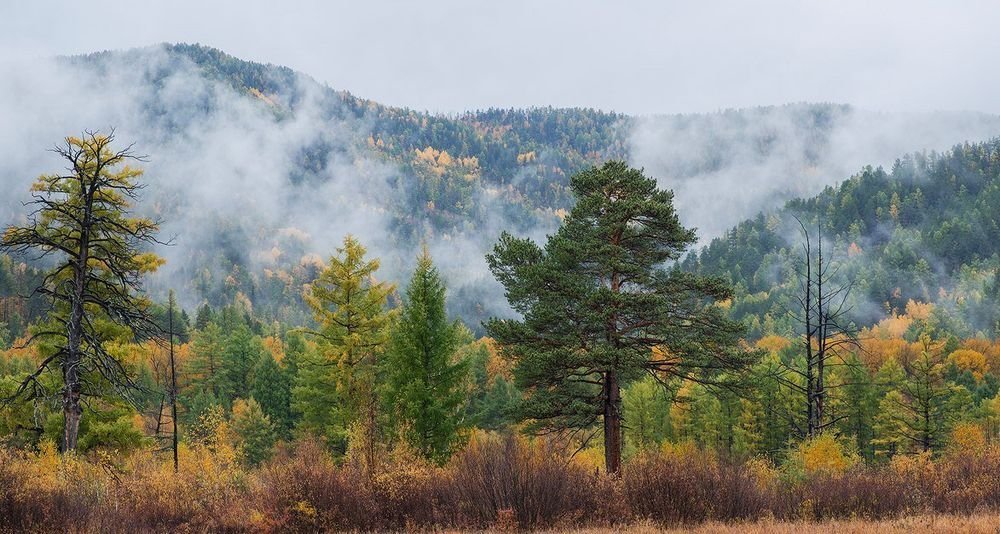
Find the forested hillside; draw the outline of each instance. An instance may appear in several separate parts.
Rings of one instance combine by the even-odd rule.
[[[27,118],[30,113],[58,113],[62,121],[116,128],[151,156],[146,168],[152,177],[141,209],[165,220],[164,233],[175,238],[175,246],[158,250],[169,262],[149,282],[150,291],[161,297],[172,287],[188,309],[205,302],[217,307],[245,301],[261,316],[295,323],[308,319],[300,289],[317,273],[317,265],[345,232],[359,235],[382,257],[386,278],[403,281],[422,244],[430,246],[454,292],[448,310],[481,334],[480,322],[509,312],[482,258],[503,229],[539,238],[554,230],[574,201],[568,191],[569,175],[609,159],[623,159],[644,167],[663,187],[675,189],[682,219],[706,242],[743,218],[797,196],[811,196],[867,163],[888,163],[908,150],[949,146],[962,139],[986,138],[1000,132],[1000,119],[990,115],[966,113],[900,115],[867,112],[842,105],[802,104],[686,115],[635,117],[587,109],[498,109],[443,115],[389,106],[336,90],[288,68],[244,61],[207,46],[177,44],[64,58],[47,67],[53,72],[44,85],[52,94],[31,98],[19,93],[0,100],[12,122],[23,125],[11,158],[0,163],[5,187],[26,188],[32,176],[49,170],[31,153],[67,132]],[[31,71],[13,73],[11,89],[34,83]],[[18,216],[24,211],[13,195],[3,198],[5,212]]]
[[[936,303],[933,320],[941,335],[996,338],[998,325],[997,299],[1000,294],[1000,227],[996,214],[1000,208],[1000,141],[958,145],[946,152],[907,154],[887,169],[867,167],[837,187],[828,187],[817,197],[790,201],[783,209],[761,215],[742,223],[685,260],[684,267],[699,272],[723,275],[738,287],[731,312],[738,318],[749,320],[756,335],[790,334],[794,326],[788,318],[790,298],[799,291],[793,272],[801,256],[802,234],[795,217],[814,233],[821,229],[839,271],[836,279],[855,283],[851,298],[853,320],[863,326],[904,311],[909,301]]]

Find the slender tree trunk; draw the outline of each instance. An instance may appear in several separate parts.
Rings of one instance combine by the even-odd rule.
[[[162,396],[160,399],[159,407],[156,418],[156,425],[154,435],[160,438],[162,431],[161,433],[164,422],[163,423],[163,418],[164,404],[165,400]]]
[[[622,427],[620,387],[616,370],[605,371],[604,390],[604,431],[606,472],[613,475],[618,474],[621,466],[622,446]]]
[[[825,396],[824,382],[825,376],[825,365],[828,330],[828,319],[824,313],[824,302],[827,297],[823,293],[824,270],[823,259],[822,221],[818,226],[818,267],[816,277],[816,286],[817,326],[818,330],[816,358],[816,383],[814,415],[817,434],[823,430],[823,426],[825,406],[824,404]]]
[[[175,473],[179,471],[178,444],[177,407],[176,403],[177,397],[176,369],[175,367],[173,317],[174,309],[174,297],[172,291],[169,297],[169,314],[168,319],[169,351],[171,378],[170,400],[171,404],[172,436],[172,440],[173,460]]]
[[[806,235],[806,271],[804,312],[805,334],[806,368],[805,378],[806,414],[806,437],[812,437],[816,431],[814,420],[814,397],[815,393],[814,372],[814,357],[812,343],[814,332],[812,312],[813,305],[812,300],[812,266],[811,245]]]

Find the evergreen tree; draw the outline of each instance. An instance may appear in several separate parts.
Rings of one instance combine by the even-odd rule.
[[[259,403],[261,408],[274,424],[279,435],[288,438],[294,422],[291,411],[291,378],[285,370],[275,360],[272,354],[268,351],[264,351],[253,370],[253,379],[251,389],[252,398]]]
[[[835,398],[831,408],[841,414],[833,419],[839,420],[838,427],[842,435],[854,436],[857,449],[861,456],[867,461],[874,461],[874,450],[872,443],[874,436],[874,423],[878,408],[878,402],[877,389],[869,372],[861,363],[853,353],[845,366],[841,371],[843,374],[842,395]]]
[[[468,370],[468,361],[456,358],[462,337],[471,337],[460,323],[448,321],[445,303],[446,289],[426,249],[420,257],[407,289],[399,320],[394,325],[384,360],[386,383],[384,389],[384,397],[407,441],[427,459],[441,462],[448,458],[458,440],[462,422],[462,405],[465,399],[463,388]]]
[[[486,430],[498,430],[508,427],[512,421],[512,412],[521,395],[512,382],[490,367],[491,351],[483,340],[465,346],[467,353],[465,357],[469,363],[472,381],[469,401],[466,407],[469,425]]]
[[[209,323],[215,322],[215,314],[207,302],[197,308],[195,323],[195,328],[199,330],[205,329]]]
[[[732,296],[725,282],[663,267],[677,260],[695,240],[694,231],[682,227],[672,204],[672,192],[658,189],[656,181],[615,160],[575,175],[570,182],[578,202],[543,249],[530,240],[503,234],[488,260],[492,272],[505,287],[510,304],[524,319],[491,319],[485,328],[515,362],[518,384],[529,392],[520,412],[534,430],[586,429],[603,420],[606,470],[619,472],[622,448],[621,388],[649,372],[665,379],[672,377],[709,380],[721,370],[744,368],[752,358],[735,347],[743,328],[727,319],[712,302]]]
[[[246,399],[250,397],[250,391],[252,383],[252,372],[254,367],[260,359],[265,350],[259,338],[253,335],[249,328],[244,324],[240,324],[225,341],[223,345],[220,388],[220,400],[229,407],[236,398]]]
[[[189,396],[184,397],[184,405],[185,409],[182,419],[186,427],[193,428],[200,420],[203,416],[216,408],[221,408],[221,404],[218,398],[214,395],[210,389],[193,389]]]
[[[237,399],[234,404],[231,422],[231,427],[238,441],[237,449],[240,460],[247,466],[254,467],[265,461],[271,457],[276,441],[276,431],[273,423],[257,401],[253,399],[246,400]]]

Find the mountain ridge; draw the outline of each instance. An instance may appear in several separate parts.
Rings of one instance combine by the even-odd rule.
[[[887,163],[910,147],[938,146],[1000,132],[1000,118],[985,114],[878,114],[839,104],[793,104],[701,114],[637,117],[583,108],[485,109],[447,116],[385,105],[333,89],[309,76],[280,65],[244,61],[215,48],[198,45],[166,44],[124,51],[107,51],[59,59],[51,94],[66,102],[57,122],[46,126],[33,123],[53,102],[20,94],[25,110],[10,108],[12,123],[30,131],[16,151],[22,160],[0,164],[7,190],[26,191],[31,176],[47,171],[33,154],[65,134],[96,124],[117,124],[124,139],[140,138],[145,152],[156,152],[150,165],[152,208],[168,222],[164,230],[178,235],[183,245],[164,252],[169,263],[150,289],[178,288],[184,304],[249,302],[265,315],[301,318],[301,290],[319,258],[330,253],[345,233],[357,233],[383,261],[384,277],[400,281],[424,242],[430,246],[452,288],[453,313],[474,326],[490,315],[509,313],[482,259],[502,229],[540,239],[556,226],[573,201],[567,185],[571,174],[609,159],[622,159],[656,177],[662,187],[674,189],[681,218],[707,240],[790,199],[810,197],[868,163]]]

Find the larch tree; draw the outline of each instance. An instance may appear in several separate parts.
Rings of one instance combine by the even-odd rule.
[[[0,241],[0,248],[14,253],[29,253],[55,258],[55,265],[34,291],[47,299],[50,308],[47,320],[33,329],[27,343],[38,343],[43,360],[21,383],[13,397],[48,398],[53,394],[39,378],[46,373],[57,373],[64,419],[63,451],[76,450],[84,397],[106,394],[109,388],[126,398],[138,387],[128,363],[105,348],[110,340],[153,338],[159,330],[149,311],[149,300],[142,295],[142,275],[156,269],[163,261],[145,248],[158,242],[156,221],[129,213],[142,187],[137,181],[143,170],[130,164],[143,159],[132,151],[131,145],[120,150],[113,149],[114,131],[107,135],[87,131],[80,137],[69,137],[53,151],[69,163],[66,174],[41,175],[33,186],[27,225],[7,227]]]
[[[904,365],[907,376],[900,385],[901,400],[898,404],[898,414],[903,415],[897,419],[900,434],[919,450],[925,452],[939,449],[944,444],[952,423],[970,408],[955,402],[964,397],[955,393],[965,389],[948,382],[943,377],[946,359],[940,343],[935,345],[926,334],[920,340],[923,345],[920,355]]]
[[[675,378],[711,382],[723,371],[745,368],[755,356],[737,347],[742,326],[727,319],[716,301],[732,297],[730,287],[721,280],[669,268],[696,239],[694,231],[682,226],[674,209],[672,192],[658,188],[655,180],[622,162],[612,161],[572,176],[571,187],[578,201],[557,232],[549,237],[543,249],[529,239],[520,239],[504,233],[487,260],[495,277],[504,285],[510,306],[523,316],[517,319],[490,319],[485,328],[515,363],[515,378],[527,394],[519,412],[535,432],[588,432],[602,421],[606,470],[612,474],[620,471],[623,428],[621,388],[647,374],[664,383]]]
[[[221,356],[223,349],[224,337],[221,328],[214,322],[206,322],[204,326],[199,328],[192,336],[191,347],[191,355],[184,372],[189,378],[189,390],[198,393],[209,394],[218,401],[220,397],[220,385],[222,381],[222,367]]]
[[[374,276],[379,266],[378,259],[366,260],[366,249],[353,237],[348,236],[328,265],[305,291],[304,298],[311,309],[318,327],[310,332],[317,339],[320,350],[299,362],[299,372],[293,394],[294,405],[301,412],[306,429],[319,432],[337,447],[346,446],[346,439],[352,427],[359,431],[361,443],[356,443],[361,449],[368,469],[374,468],[378,422],[376,379],[378,360],[388,340],[388,327],[393,315],[387,308],[389,296],[396,290],[394,285],[376,280]]]
[[[425,249],[418,262],[406,291],[399,319],[393,327],[384,361],[385,376],[384,397],[397,416],[407,442],[428,459],[441,462],[447,459],[458,439],[463,414],[462,407],[465,396],[464,386],[468,373],[468,362],[456,358],[465,330],[460,322],[448,320],[445,305],[446,288]]]
[[[239,457],[245,465],[255,467],[270,458],[277,440],[277,433],[274,423],[254,398],[248,400],[238,399],[234,402],[230,424],[238,440],[237,452]]]

